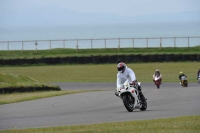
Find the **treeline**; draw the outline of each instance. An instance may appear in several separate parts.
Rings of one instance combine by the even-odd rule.
[[[142,62],[171,62],[190,61],[195,61],[199,62],[200,60],[200,54],[148,54],[128,54],[126,55],[101,55],[81,56],[76,56],[56,57],[50,57],[32,58],[26,59],[26,58],[6,59],[0,59],[0,65],[31,65],[52,64],[96,64],[113,63],[117,63],[123,61],[127,63]]]

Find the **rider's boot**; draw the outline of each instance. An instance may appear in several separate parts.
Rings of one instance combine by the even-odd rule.
[[[140,99],[140,103],[142,100],[141,99],[143,95],[142,93],[141,86],[138,86],[139,95]]]
[[[142,101],[141,98],[145,98],[143,99],[147,100],[144,96],[142,92],[141,86],[138,86],[139,95],[140,97],[140,101]]]
[[[155,81],[156,80],[153,80],[154,84],[156,84]]]
[[[116,89],[115,94],[115,95],[119,97],[119,94]]]

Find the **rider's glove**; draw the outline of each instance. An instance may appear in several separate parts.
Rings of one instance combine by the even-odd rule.
[[[137,83],[134,81],[133,80],[131,84],[134,85]]]

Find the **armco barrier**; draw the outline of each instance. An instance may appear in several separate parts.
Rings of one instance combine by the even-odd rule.
[[[34,64],[38,65],[43,64],[94,64],[113,63],[124,62],[128,63],[143,62],[168,62],[187,61],[196,61],[200,62],[200,54],[164,54],[144,55],[136,54],[138,55],[131,54],[129,55],[96,55],[86,56],[76,57],[78,56],[70,57],[49,57],[41,58],[21,59],[17,59],[19,58],[13,59],[0,59],[0,65],[30,65]]]

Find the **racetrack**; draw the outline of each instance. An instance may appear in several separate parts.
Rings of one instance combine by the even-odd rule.
[[[115,83],[52,83],[58,85],[64,90],[75,90],[73,89],[82,90],[106,90],[108,91],[89,92],[60,96],[29,101],[4,105],[0,105],[0,130],[6,129],[21,128],[28,128],[45,127],[63,125],[86,124],[105,122],[127,121],[134,120],[152,119],[174,117],[181,116],[196,115],[200,115],[200,85],[196,83],[190,83],[189,87],[185,88],[181,87],[179,83],[163,83],[160,89],[156,89],[153,83],[142,83],[143,92],[147,100],[148,107],[146,111],[136,110],[132,112],[128,112],[123,105],[122,100],[114,95],[115,87]]]

